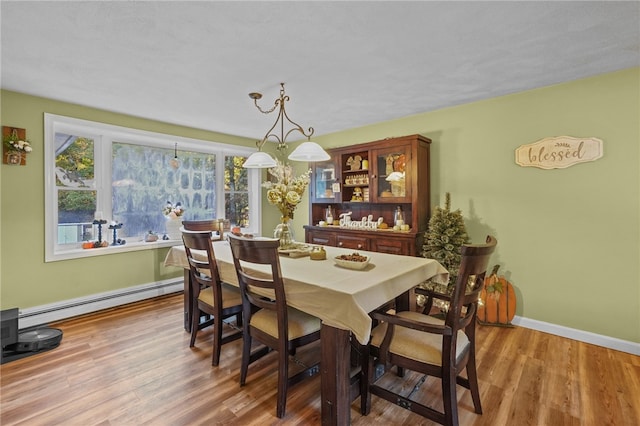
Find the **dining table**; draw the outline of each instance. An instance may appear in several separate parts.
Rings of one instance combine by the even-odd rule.
[[[329,246],[322,246],[326,252],[326,260],[313,260],[308,256],[291,256],[287,254],[280,255],[280,264],[284,282],[286,299],[288,305],[319,318],[322,322],[320,343],[321,351],[321,416],[323,425],[350,425],[350,408],[357,385],[353,383],[351,372],[351,339],[362,345],[368,344],[373,323],[369,313],[395,300],[396,309],[409,309],[409,290],[426,280],[446,284],[449,278],[447,269],[434,259],[364,251],[357,252],[370,258],[364,269],[351,269],[338,266],[333,258],[346,254],[353,254],[354,250]],[[239,286],[229,242],[222,240],[212,242],[221,280],[232,285]],[[189,267],[184,246],[171,247],[164,261],[164,265],[185,268],[185,319],[189,318],[191,309],[189,291]],[[196,251],[195,256],[206,256],[204,251],[199,255]]]

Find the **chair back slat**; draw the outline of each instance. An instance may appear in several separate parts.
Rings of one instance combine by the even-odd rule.
[[[183,232],[182,237],[193,280],[201,284],[208,284],[212,281],[219,283],[221,282],[218,267],[215,260],[215,256],[211,238],[211,232]],[[193,250],[206,251],[206,260],[194,256]],[[202,272],[209,276],[210,281],[201,275]],[[196,289],[197,293],[200,290]]]
[[[271,297],[263,295],[259,295],[253,291],[253,287],[264,289],[273,289],[274,287],[273,280],[253,277],[242,270],[236,272],[243,277],[241,281],[245,283],[246,293],[246,297],[251,304],[261,308],[277,310],[275,299],[276,299],[275,295],[271,295]]]
[[[279,241],[275,239],[256,239],[227,235],[229,240],[243,300],[260,308],[269,309],[277,311],[279,333],[288,334],[286,329],[287,319],[286,299],[278,253]],[[264,264],[269,266],[269,273],[265,272]],[[272,290],[266,294],[265,290]]]
[[[497,240],[493,236],[488,236],[485,244],[465,245],[461,246],[461,254],[462,258],[449,309],[446,318],[445,323],[453,329],[453,335],[455,336],[456,331],[465,328],[475,320],[478,299],[484,286],[484,281],[490,258],[497,244]]]

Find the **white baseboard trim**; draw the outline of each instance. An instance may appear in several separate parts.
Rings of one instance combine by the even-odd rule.
[[[604,347],[640,356],[640,343],[633,342],[581,330],[566,327],[554,324],[517,316],[513,319],[512,324],[571,339]]]
[[[19,329],[24,329],[89,313],[167,294],[184,291],[183,280],[178,278],[125,288],[108,292],[95,294],[83,297],[30,308],[20,309],[19,318]]]

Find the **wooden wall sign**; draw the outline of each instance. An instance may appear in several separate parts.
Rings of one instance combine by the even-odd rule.
[[[595,161],[603,156],[603,141],[596,138],[578,138],[567,136],[545,138],[530,144],[523,145],[517,148],[515,152],[515,159],[517,164],[523,167],[535,167],[543,169],[553,169],[566,168],[581,163]]]

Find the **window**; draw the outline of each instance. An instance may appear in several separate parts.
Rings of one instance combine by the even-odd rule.
[[[45,119],[45,145],[47,149],[45,161],[46,231],[46,261],[50,261],[127,251],[155,248],[159,246],[177,244],[177,240],[163,240],[162,236],[166,233],[166,219],[162,211],[168,202],[181,205],[184,210],[183,220],[224,218],[248,232],[260,233],[260,171],[242,168],[243,161],[254,150],[246,147],[201,141],[46,114]],[[109,224],[124,224],[117,231],[117,238],[126,242],[107,248],[82,250],[83,243],[99,240],[111,243],[113,238]],[[162,237],[157,244],[144,243],[144,238],[150,231]],[[98,230],[97,221],[107,221]]]
[[[60,245],[76,243],[90,238],[92,222],[96,208],[97,194],[94,188],[94,139],[90,137],[75,136],[64,133],[55,133],[55,187],[58,211],[57,216],[58,230],[57,241]]]

